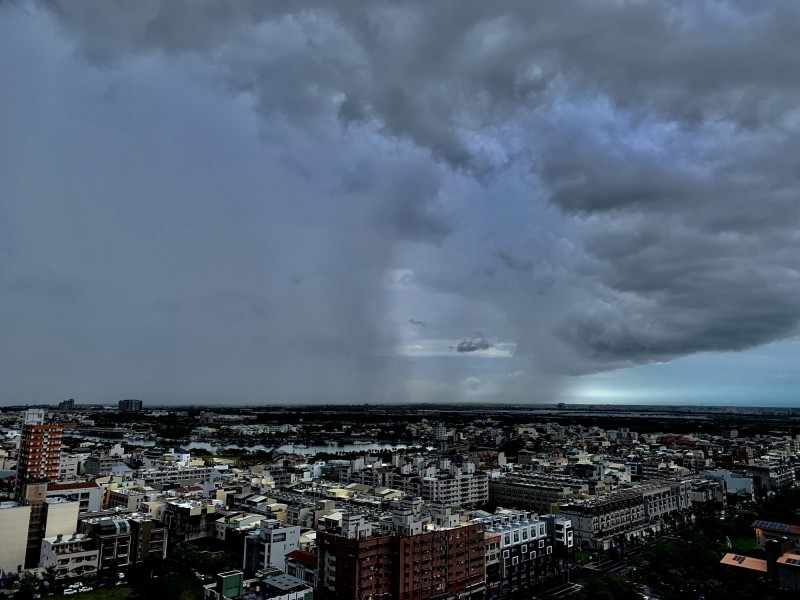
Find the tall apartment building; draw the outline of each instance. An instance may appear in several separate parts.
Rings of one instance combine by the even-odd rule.
[[[63,411],[71,411],[75,409],[75,400],[73,399],[63,401],[59,402],[58,410]]]
[[[139,412],[142,410],[143,404],[142,400],[134,399],[126,399],[118,401],[118,412],[122,413],[135,412]]]
[[[25,412],[20,445],[17,472],[17,497],[20,501],[24,493],[23,489],[27,484],[53,482],[58,480],[60,466],[63,426],[59,424],[46,424],[43,409],[33,409]]]
[[[17,469],[17,477],[15,491],[15,498],[19,503],[30,507],[30,517],[28,525],[28,538],[25,563],[26,568],[37,566],[47,518],[46,492],[48,482],[56,482],[59,476],[63,426],[56,424],[45,424],[45,410],[37,409],[26,410],[24,415]]]

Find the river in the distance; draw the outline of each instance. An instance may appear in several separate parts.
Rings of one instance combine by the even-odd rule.
[[[343,444],[313,445],[309,446],[288,444],[279,446],[254,445],[245,447],[225,444],[217,445],[207,442],[191,442],[180,447],[189,450],[203,449],[219,455],[229,450],[270,451],[275,449],[285,452],[309,455],[325,452],[329,453],[344,452],[366,452],[386,450],[398,450],[408,448],[405,444],[374,443],[364,444]],[[157,444],[151,440],[124,440],[125,443],[143,447],[151,447]]]

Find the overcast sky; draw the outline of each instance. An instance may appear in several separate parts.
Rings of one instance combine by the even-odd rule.
[[[488,2],[481,0],[358,1],[52,1],[0,0],[0,403],[107,402],[134,396],[148,403],[539,402],[795,403],[800,389],[800,193],[800,3],[739,0]]]

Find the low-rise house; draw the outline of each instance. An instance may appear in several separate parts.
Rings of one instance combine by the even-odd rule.
[[[55,575],[57,579],[64,579],[97,573],[100,554],[96,541],[86,534],[77,533],[70,536],[60,535],[43,538],[39,563],[39,567],[56,567]]]

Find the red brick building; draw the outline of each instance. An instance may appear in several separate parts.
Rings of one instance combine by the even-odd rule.
[[[59,424],[45,424],[34,416],[23,425],[17,471],[17,480],[18,494],[22,495],[22,488],[25,484],[32,483],[53,482],[58,479],[63,430],[63,426]]]
[[[354,539],[329,531],[318,532],[317,539],[319,558],[318,587],[321,597],[345,600],[367,599],[406,600],[453,596],[466,597],[483,593],[485,581],[485,550],[484,527],[481,523],[429,530],[415,535],[383,534]]]
[[[59,475],[60,457],[63,433],[63,426],[59,424],[45,424],[44,411],[39,409],[32,409],[25,412],[18,458],[15,492],[16,500],[22,504],[31,507],[25,565],[26,569],[37,565],[46,521],[46,512],[45,497],[47,483],[57,481]]]
[[[377,599],[384,599],[396,598],[393,594],[397,589],[397,576],[396,535],[378,535],[354,540],[329,531],[320,531],[316,539],[319,559],[318,586],[322,598],[330,598],[358,600],[370,598]]]
[[[485,583],[485,549],[484,528],[483,524],[471,524],[454,528],[435,530],[417,535],[397,537],[398,555],[398,582],[396,599],[405,600],[435,597],[444,594],[448,596],[460,596],[483,591]]]

